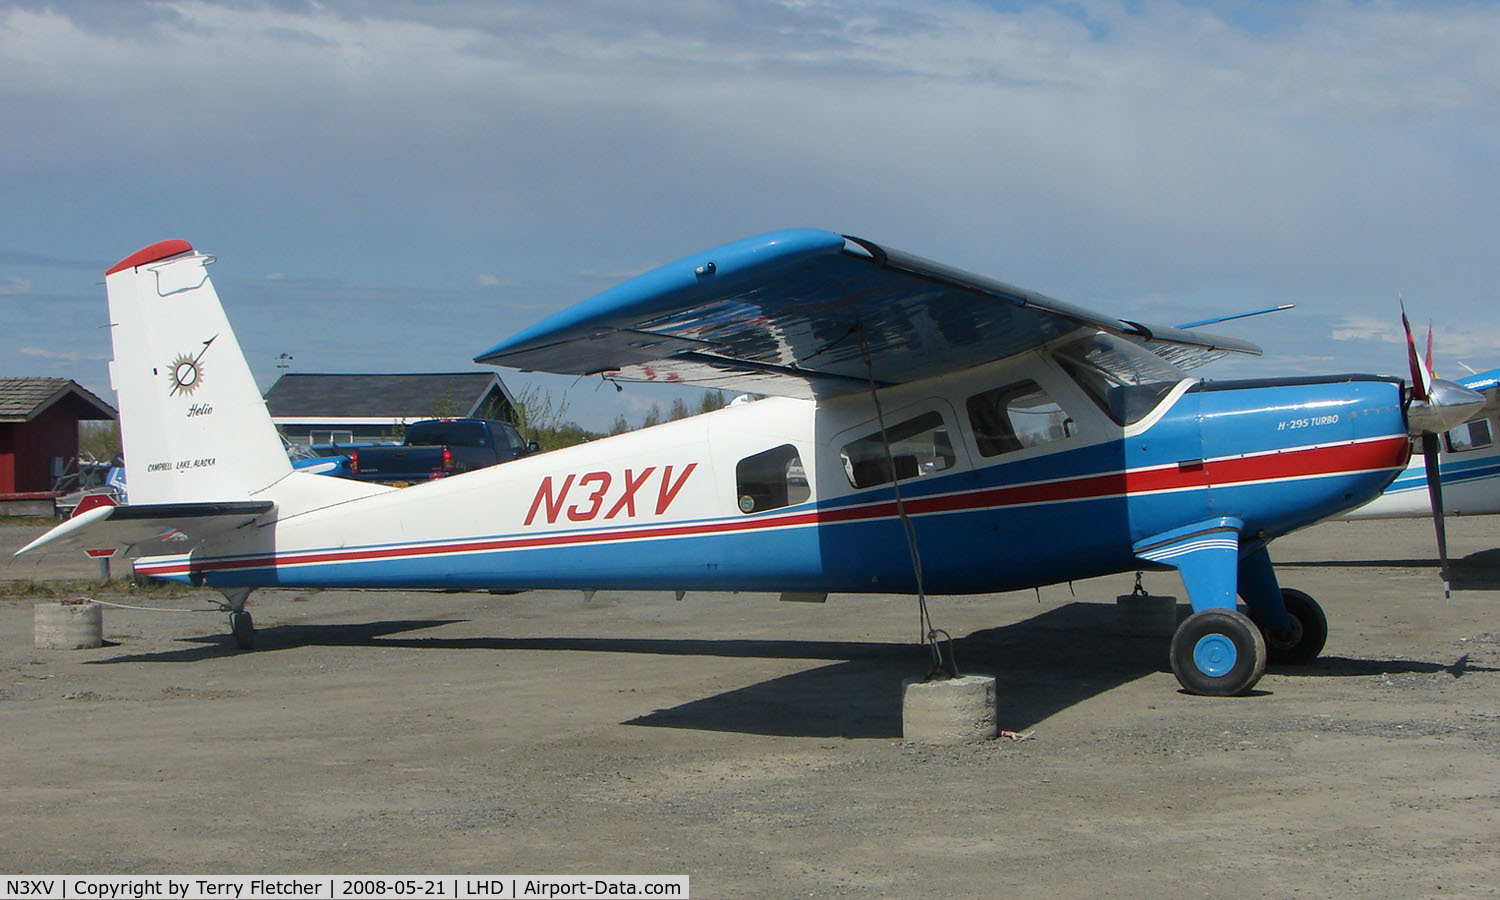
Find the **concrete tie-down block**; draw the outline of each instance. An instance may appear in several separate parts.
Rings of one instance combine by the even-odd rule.
[[[89,600],[54,602],[39,602],[34,605],[34,635],[35,647],[39,649],[75,649],[96,648],[102,646],[102,606]]]
[[[957,744],[993,739],[997,735],[996,712],[996,682],[993,676],[972,676],[926,681],[914,679],[903,680],[902,728],[904,741],[932,744]]]
[[[1120,632],[1127,635],[1150,636],[1171,636],[1177,628],[1177,599],[1173,596],[1159,596],[1142,593],[1123,594],[1117,597],[1117,622]]]

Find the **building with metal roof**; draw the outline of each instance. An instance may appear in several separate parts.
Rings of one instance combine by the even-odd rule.
[[[445,417],[510,419],[516,402],[497,374],[490,372],[459,373],[369,374],[286,373],[264,394],[271,418],[290,442],[313,444],[345,444],[398,439],[405,425],[416,420]]]

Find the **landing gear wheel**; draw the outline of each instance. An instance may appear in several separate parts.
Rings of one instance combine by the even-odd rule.
[[[1193,614],[1178,627],[1171,642],[1170,659],[1172,669],[1182,687],[1190,693],[1212,696],[1230,696],[1244,694],[1251,690],[1263,675],[1267,659],[1267,647],[1260,630],[1246,615],[1235,610],[1210,609]]]
[[[1270,629],[1263,629],[1269,660],[1272,664],[1285,665],[1297,665],[1309,663],[1318,656],[1325,644],[1327,636],[1327,625],[1326,616],[1317,602],[1310,595],[1298,590],[1282,587],[1281,595],[1293,626],[1290,633],[1283,633]]]
[[[230,620],[231,630],[236,646],[243,650],[249,650],[254,648],[255,634],[253,620],[250,612],[243,610],[237,610],[230,613]]]

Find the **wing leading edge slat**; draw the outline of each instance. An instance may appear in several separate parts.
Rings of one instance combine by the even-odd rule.
[[[569,374],[607,373],[622,380],[663,381],[801,397],[832,396],[866,388],[872,375],[877,384],[897,384],[960,370],[1026,352],[1081,329],[1102,330],[1131,338],[1191,366],[1230,352],[1259,353],[1259,348],[1245,342],[1114,319],[1075,305],[856,238],[803,228],[767,234],[715,248],[646,273],[553,316],[480,354],[478,362]]]

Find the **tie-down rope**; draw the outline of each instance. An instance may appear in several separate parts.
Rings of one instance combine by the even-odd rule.
[[[873,373],[873,365],[864,326],[860,324],[856,328],[860,343],[861,357],[866,368],[870,395],[874,404],[894,495],[898,518],[902,525],[914,573],[918,599],[920,639],[927,644],[932,656],[932,666],[927,675],[927,681],[940,673],[950,678],[959,677],[950,633],[933,626],[925,594],[922,563],[913,522],[906,512],[884,416]],[[938,636],[947,640],[949,650],[945,661]]]

